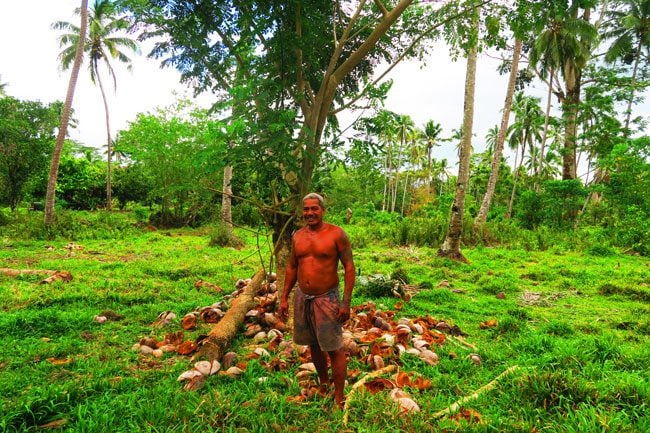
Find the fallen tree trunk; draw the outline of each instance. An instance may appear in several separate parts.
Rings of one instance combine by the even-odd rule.
[[[266,277],[266,272],[262,268],[256,274],[241,294],[234,299],[231,306],[223,317],[214,327],[207,336],[201,343],[201,347],[195,357],[211,360],[215,359],[220,360],[226,352],[237,333],[245,318],[246,313],[256,306],[255,297]]]
[[[41,284],[46,284],[55,281],[59,280],[67,282],[72,280],[72,275],[69,271],[46,270],[26,269],[22,269],[0,268],[0,274],[11,277],[17,277],[23,275],[48,275],[50,276],[41,281]]]
[[[41,275],[39,274],[53,275],[59,271],[53,270],[47,270],[25,269],[18,269],[4,268],[0,268],[0,273],[4,275],[12,277],[16,277],[22,275]]]

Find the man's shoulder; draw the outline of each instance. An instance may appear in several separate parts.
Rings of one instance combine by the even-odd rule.
[[[328,229],[332,234],[338,238],[347,238],[347,235],[343,228],[339,226],[332,224],[328,224]]]

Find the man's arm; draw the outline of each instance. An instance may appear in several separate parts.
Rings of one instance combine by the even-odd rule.
[[[339,314],[339,321],[344,322],[349,319],[350,313],[350,306],[353,288],[355,283],[355,269],[350,242],[345,232],[341,228],[341,234],[337,240],[337,248],[339,251],[339,257],[344,269],[344,289],[343,298]]]

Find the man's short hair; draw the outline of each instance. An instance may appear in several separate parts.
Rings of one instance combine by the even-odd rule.
[[[322,196],[316,193],[308,193],[303,199],[303,203],[308,199],[314,199],[318,200],[319,204],[322,209],[325,209],[324,202],[324,200]]]

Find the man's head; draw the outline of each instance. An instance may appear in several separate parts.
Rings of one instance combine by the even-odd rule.
[[[315,193],[311,193],[306,195],[303,199],[303,217],[307,225],[314,228],[318,227],[322,222],[324,211],[325,213],[324,201],[322,196]]]

